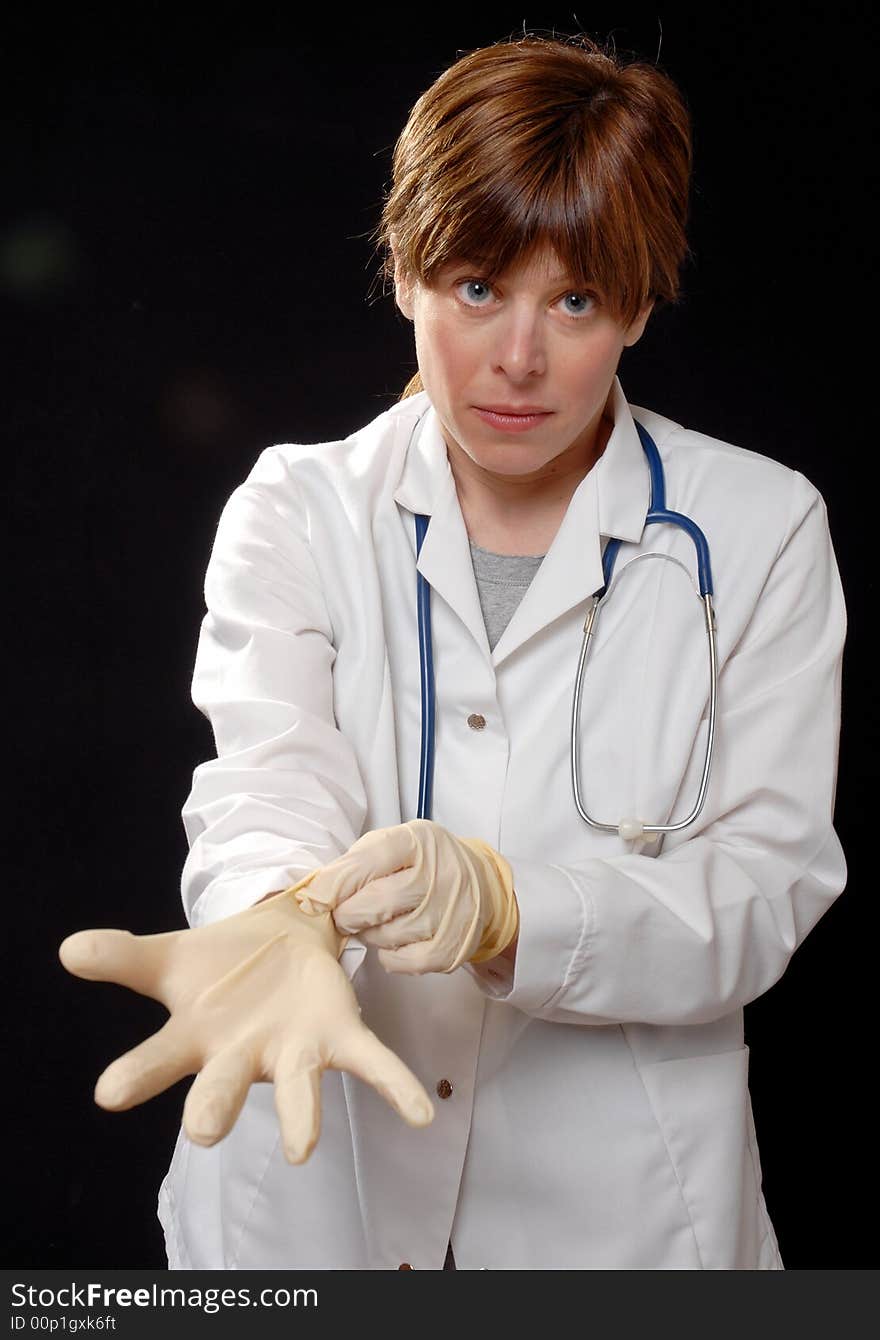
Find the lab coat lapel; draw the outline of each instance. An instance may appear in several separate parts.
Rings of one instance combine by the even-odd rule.
[[[432,590],[448,604],[466,627],[488,661],[490,650],[472,564],[468,537],[438,417],[426,394],[421,392],[414,400],[414,408],[421,411],[408,448],[400,480],[393,497],[411,513],[429,515],[430,521],[417,562],[417,569],[427,580]],[[415,533],[412,525],[414,550]]]

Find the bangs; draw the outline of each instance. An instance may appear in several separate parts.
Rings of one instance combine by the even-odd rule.
[[[506,273],[542,256],[578,290],[595,292],[612,315],[629,325],[649,298],[650,276],[646,269],[640,272],[613,244],[617,239],[600,218],[581,207],[574,207],[567,216],[560,207],[550,208],[545,198],[500,200],[497,193],[484,200],[478,198],[461,209],[454,224],[435,228],[424,246],[415,246],[409,269],[429,288],[446,265],[464,263],[477,268],[480,277],[492,284],[502,279]]]
[[[484,151],[477,171],[467,172],[449,157],[437,164],[437,179],[425,181],[415,205],[423,226],[411,235],[411,254],[400,258],[427,287],[446,264],[463,260],[480,266],[481,275],[491,282],[544,251],[553,252],[569,280],[580,289],[597,291],[611,314],[628,326],[652,296],[650,258],[643,234],[644,230],[626,175],[600,171],[585,142],[573,147],[571,135],[557,136],[557,144],[532,143],[530,138],[519,139],[505,127],[504,154],[493,155],[491,143]],[[460,183],[454,202],[444,198],[441,181]],[[518,161],[510,162],[511,143],[519,149]]]

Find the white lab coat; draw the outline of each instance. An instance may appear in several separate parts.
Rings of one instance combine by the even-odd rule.
[[[332,1071],[324,1075],[321,1141],[304,1166],[285,1163],[270,1084],[255,1085],[231,1134],[210,1150],[179,1137],[158,1201],[171,1268],[441,1269],[450,1234],[459,1269],[783,1269],[765,1202],[747,1079],[742,1008],[779,980],[793,952],[845,886],[846,863],[833,826],[845,609],[822,497],[801,473],[628,404],[615,378],[613,431],[603,455],[575,492],[556,537],[498,645],[489,651],[463,520],[437,416],[425,392],[397,404],[343,441],[267,448],[224,508],[208,568],[192,698],[212,722],[219,757],[196,768],[183,816],[190,847],[181,882],[186,913],[194,927],[231,915],[345,851],[362,832],[415,817],[421,736],[414,512],[432,515],[417,567],[431,583],[437,714],[433,818],[457,835],[482,837],[510,860],[522,919],[514,973],[468,965],[451,974],[389,975],[355,938],[342,955],[368,1025],[415,1071],[433,1098],[436,1117],[427,1129],[410,1129],[363,1081]],[[582,790],[594,817],[662,822],[688,814],[699,788],[707,728],[708,658],[702,610],[686,573],[657,557],[623,570],[635,553],[654,549],[695,568],[692,542],[671,526],[644,527],[650,480],[632,412],[654,437],[666,470],[668,507],[692,515],[709,538],[715,583],[719,668],[716,750],[706,804],[696,824],[644,850],[584,826],[573,805],[569,764],[571,699],[587,597],[602,585],[601,536],[624,540],[585,676],[580,737]]]

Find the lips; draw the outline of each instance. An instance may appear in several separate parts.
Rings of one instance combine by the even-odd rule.
[[[541,410],[536,412],[524,412],[520,410],[513,413],[506,411],[500,412],[494,409],[486,409],[474,406],[474,413],[486,424],[492,428],[504,433],[522,433],[529,432],[543,424],[545,419],[552,416],[552,411]]]
[[[512,416],[522,416],[536,414],[549,413],[552,412],[540,406],[527,404],[527,405],[512,406],[504,405],[475,406],[475,408],[481,409],[501,415]]]

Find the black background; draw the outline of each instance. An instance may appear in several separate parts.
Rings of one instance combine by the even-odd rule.
[[[370,241],[390,174],[390,152],[414,99],[459,53],[522,31],[586,32],[661,65],[682,87],[694,115],[695,171],[684,303],[659,315],[619,369],[628,400],[801,470],[825,495],[850,615],[836,824],[849,860],[849,887],[796,954],[782,981],[745,1011],[753,1098],[768,1206],[787,1268],[864,1267],[870,1260],[874,1050],[869,1041],[874,956],[864,823],[868,745],[877,746],[861,616],[873,594],[875,559],[866,508],[873,477],[872,369],[861,359],[872,321],[864,165],[874,152],[868,134],[868,7],[800,7],[797,27],[756,8],[637,11],[625,4],[573,10],[549,6],[413,13],[403,25],[333,13],[185,49],[169,20],[46,44],[36,24],[6,51],[3,222],[0,263],[4,318],[7,623],[4,739],[8,741],[5,985],[6,1265],[163,1267],[166,1259],[155,1207],[189,1081],[128,1114],[106,1114],[92,1103],[93,1082],[108,1062],[165,1021],[162,1007],[117,988],[69,978],[55,956],[62,937],[85,926],[123,926],[139,934],[183,927],[178,876],[187,850],[180,815],[195,764],[214,753],[210,728],[188,699],[206,563],[221,506],[267,444],[342,438],[391,404],[414,368],[411,328],[373,282],[379,265]]]

